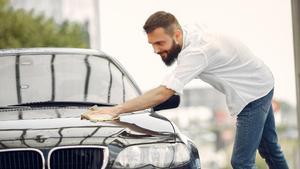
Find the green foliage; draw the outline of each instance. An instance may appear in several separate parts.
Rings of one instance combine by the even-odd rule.
[[[84,48],[88,47],[88,43],[87,32],[80,25],[75,23],[65,22],[60,25],[56,24],[52,19],[48,19],[41,15],[34,15],[32,11],[28,12],[23,10],[15,10],[11,7],[8,6],[8,0],[0,0],[0,48],[14,48],[37,47],[73,47]]]

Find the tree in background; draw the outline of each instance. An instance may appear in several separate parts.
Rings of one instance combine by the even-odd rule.
[[[33,11],[29,12],[22,10],[15,10],[8,5],[8,0],[0,0],[0,48],[15,48],[38,47],[69,47],[88,48],[88,34],[86,30],[80,25],[76,23],[72,23],[67,21],[59,25],[57,24],[51,19],[46,18],[42,15],[34,15]]]

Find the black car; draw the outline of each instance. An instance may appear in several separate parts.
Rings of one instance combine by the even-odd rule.
[[[173,123],[155,112],[161,109],[173,108],[179,105],[179,96],[174,96],[166,102],[151,109],[121,115],[118,120],[94,123],[87,120],[81,120],[80,115],[93,105],[97,105],[98,107],[115,105],[137,96],[141,93],[134,81],[115,59],[97,50],[64,48],[33,48],[29,49],[12,49],[0,50],[0,80],[0,169],[93,169],[116,168],[200,168],[200,162],[198,151],[195,146],[186,136],[182,135]]]

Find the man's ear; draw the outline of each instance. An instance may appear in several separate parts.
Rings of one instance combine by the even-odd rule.
[[[180,29],[176,29],[174,34],[177,42],[179,42],[180,38],[182,37],[182,33]]]

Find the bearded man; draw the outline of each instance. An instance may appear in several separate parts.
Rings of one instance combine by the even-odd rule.
[[[272,169],[287,169],[288,167],[284,156],[279,146],[275,126],[273,111],[271,102],[273,97],[274,83],[273,75],[267,66],[258,58],[242,43],[238,40],[221,34],[209,32],[199,25],[193,25],[185,27],[181,27],[174,15],[163,11],[159,11],[151,15],[147,20],[143,28],[147,34],[149,44],[151,44],[155,53],[159,55],[164,63],[168,66],[172,65],[177,60],[177,64],[173,72],[165,77],[160,86],[148,91],[142,95],[119,105],[94,111],[87,114],[86,119],[92,119],[100,114],[109,114],[113,117],[117,117],[119,114],[141,110],[153,107],[165,101],[175,94],[182,94],[184,86],[193,79],[198,78],[208,83],[215,88],[225,94],[226,98],[226,102],[231,115],[237,116],[236,133],[231,162],[234,169],[251,169],[255,168],[255,157],[257,148],[268,165]]]

